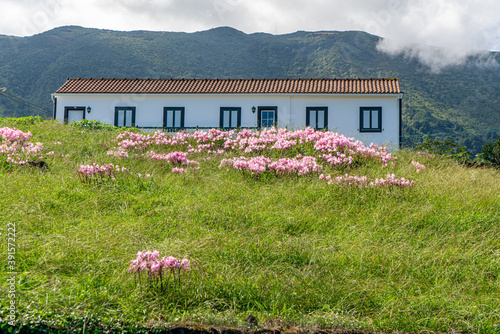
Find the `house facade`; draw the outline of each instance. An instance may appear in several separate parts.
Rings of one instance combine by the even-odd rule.
[[[115,79],[79,78],[69,79],[52,96],[54,103],[54,119],[67,123],[84,119],[95,120],[121,127],[162,128],[172,131],[188,128],[248,128],[285,127],[296,129],[310,126],[316,129],[330,130],[371,143],[400,147],[402,94],[398,79]]]

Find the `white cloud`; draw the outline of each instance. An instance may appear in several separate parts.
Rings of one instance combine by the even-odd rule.
[[[434,69],[463,62],[468,56],[481,54],[480,50],[500,50],[500,2],[496,0],[348,0],[190,0],[43,0],[2,0],[0,15],[0,34],[27,36],[42,32],[58,26],[70,25],[119,30],[148,30],[193,32],[220,26],[230,26],[248,33],[263,32],[277,34],[288,33],[300,30],[362,30],[386,38],[379,46],[379,50],[393,54],[402,53],[417,58]],[[443,48],[436,49],[429,46],[438,46]]]
[[[395,11],[391,19],[385,27],[383,36],[387,38],[378,45],[379,50],[393,54],[403,53],[408,56],[416,58],[436,71],[446,66],[461,64],[470,56],[486,57],[486,50],[499,50],[498,36],[500,36],[500,19],[496,13],[500,12],[500,2],[487,0],[475,2],[464,0],[413,0],[402,7],[399,11]],[[484,59],[483,64],[495,65],[493,60]]]

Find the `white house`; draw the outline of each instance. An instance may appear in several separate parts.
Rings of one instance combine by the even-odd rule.
[[[67,123],[84,119],[96,120],[120,127],[153,127],[170,129],[219,127],[224,128],[259,128],[275,126],[295,129],[310,126],[315,128],[332,130],[364,141],[395,146],[399,146],[401,137],[401,122],[402,94],[398,79],[142,79],[70,78],[52,95],[54,103],[54,119]]]

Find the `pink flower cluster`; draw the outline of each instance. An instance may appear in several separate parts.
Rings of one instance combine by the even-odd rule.
[[[386,187],[391,188],[395,187],[402,188],[410,188],[414,186],[415,182],[415,181],[411,180],[411,181],[404,178],[403,177],[398,179],[394,174],[387,174],[386,178],[376,179],[375,178],[375,182],[369,184],[374,187]]]
[[[421,171],[426,169],[427,168],[423,165],[417,162],[413,161],[411,163],[416,169],[417,173],[419,173]]]
[[[268,169],[274,171],[278,175],[286,175],[295,174],[300,175],[311,174],[320,172],[322,166],[318,165],[315,157],[309,156],[301,157],[303,156],[299,156],[293,159],[284,158],[277,161],[272,162],[268,165]]]
[[[15,128],[3,127],[5,128],[0,128],[0,137],[4,140],[10,142],[16,142],[20,143],[29,141],[29,140],[32,136],[32,135],[29,131],[26,133],[22,132],[22,131]]]
[[[239,132],[233,137],[228,137],[224,142],[224,148],[227,150],[239,150],[248,153],[262,151],[266,149],[271,150],[285,150],[311,140],[310,135],[316,133],[313,128],[308,128],[305,130],[291,131],[284,129],[269,128],[271,129],[264,129],[261,131],[253,132],[248,130]]]
[[[320,180],[324,180],[328,182],[328,184],[334,184],[346,186],[356,186],[360,188],[367,187],[369,184],[368,178],[365,176],[360,177],[356,176],[353,176],[346,174],[344,176],[340,176],[333,178],[329,175],[320,174],[319,178]]]
[[[134,133],[127,130],[126,132],[119,134],[116,138],[120,147],[126,149],[131,147],[138,150],[144,149],[150,145],[149,141],[151,140],[151,136],[147,135]]]
[[[353,186],[361,188],[369,187],[376,188],[384,187],[391,188],[395,187],[403,189],[413,187],[415,183],[414,181],[411,181],[404,178],[398,178],[393,174],[388,174],[385,178],[375,179],[375,181],[371,182],[369,180],[366,176],[359,177],[346,174],[344,176],[340,176],[333,178],[329,175],[320,174],[319,179],[324,180],[329,184],[333,184],[347,186]]]
[[[15,128],[3,127],[5,128],[0,128],[0,155],[6,155],[6,161],[14,164],[23,165],[36,158],[42,159],[40,158],[39,153],[43,148],[43,144],[38,142],[35,144],[28,142],[33,135],[29,132],[25,133]]]
[[[429,159],[432,159],[433,157],[433,155],[429,153],[420,151],[419,150],[418,154],[425,157]]]
[[[180,152],[176,151],[166,154],[156,154],[152,151],[151,151],[147,154],[154,160],[165,160],[169,161],[172,165],[179,166],[196,165],[200,164],[197,162],[192,160],[188,160],[187,157],[188,153],[186,152]]]
[[[177,167],[173,167],[171,171],[173,172],[171,173],[178,174],[182,174],[187,172],[186,169]]]
[[[211,129],[207,132],[201,131],[197,131],[191,134],[184,131],[179,131],[173,135],[158,131],[151,135],[138,134],[128,131],[118,135],[116,139],[118,141],[118,145],[124,149],[133,148],[137,150],[142,150],[151,146],[185,146],[191,149],[194,149],[190,142],[196,143],[199,149],[208,149],[220,145],[227,138],[234,137],[236,130],[227,131],[223,131],[215,129]]]
[[[79,169],[76,172],[81,179],[83,183],[89,183],[93,182],[102,181],[106,177],[112,180],[115,180],[115,172],[125,172],[128,170],[124,167],[116,166],[112,164],[105,164],[101,165],[94,163],[91,165],[81,165]]]
[[[343,153],[338,153],[334,154],[324,154],[320,157],[332,166],[345,165],[352,165],[352,164],[354,160],[352,156],[347,156]]]
[[[362,164],[369,161],[373,161],[386,168],[395,159],[386,148],[372,144],[366,147],[361,141],[346,137],[337,133],[325,131],[317,131],[309,127],[303,130],[291,131],[284,129],[271,128],[260,131],[251,131],[246,129],[239,131],[234,130],[226,131],[215,129],[190,133],[181,131],[174,134],[161,132],[156,132],[151,135],[142,135],[127,131],[117,136],[118,147],[107,153],[111,155],[126,157],[130,153],[129,149],[138,150],[143,150],[148,147],[154,148],[158,152],[167,150],[167,153],[156,153],[151,150],[146,155],[152,159],[168,161],[173,165],[172,172],[181,174],[186,172],[187,168],[180,168],[190,165],[199,165],[196,161],[188,160],[188,155],[205,152],[219,154],[234,152],[241,157],[222,159],[219,168],[228,167],[256,174],[260,174],[269,171],[273,172],[277,175],[307,175],[315,173],[320,173],[323,167],[318,162],[322,161],[329,166],[342,168]],[[293,158],[297,151],[304,152],[305,157],[300,155]],[[278,156],[282,159],[271,158]]]
[[[237,151],[247,154],[267,150],[271,151],[276,150],[284,151],[298,145],[309,144],[324,160],[333,165],[349,165],[356,161],[374,160],[386,163],[393,159],[392,155],[388,152],[386,147],[382,147],[372,144],[367,147],[360,141],[333,132],[317,131],[309,127],[303,130],[291,131],[284,129],[271,128],[258,131],[242,130],[238,132],[234,130],[226,131],[212,129],[207,132],[203,131],[197,131],[191,134],[184,131],[177,132],[174,136],[161,132],[155,132],[152,136],[136,134],[131,132],[125,132],[117,136],[118,146],[125,150],[129,148],[142,149],[154,145],[158,147],[176,146],[185,147],[187,152],[198,153],[203,151],[221,154],[228,151]]]
[[[222,159],[221,164],[220,162],[219,168],[222,168],[226,166],[239,170],[251,172],[251,174],[258,174],[262,173],[266,171],[266,166],[273,161],[267,157],[261,156],[251,158],[247,158],[242,156],[238,158],[228,159]]]
[[[251,158],[242,157],[230,159],[223,159],[218,168],[231,167],[238,170],[247,171],[252,174],[259,174],[263,173],[267,170],[272,171],[277,175],[289,175],[293,174],[300,175],[310,174],[319,172],[322,166],[318,165],[315,157],[307,156],[303,157],[299,155],[295,158],[291,159],[287,158],[283,158],[275,161],[269,158],[263,156],[259,156]]]
[[[129,273],[148,272],[154,275],[160,274],[163,271],[167,271],[173,269],[179,269],[188,270],[191,268],[189,259],[184,259],[180,260],[171,256],[160,259],[158,257],[160,253],[156,250],[152,252],[148,250],[144,250],[136,253],[136,259],[130,261],[130,265],[129,269]]]
[[[140,273],[146,273],[147,277],[151,282],[154,278],[158,282],[159,280],[161,288],[163,285],[163,279],[169,279],[165,276],[171,274],[175,283],[176,275],[180,283],[180,277],[181,271],[187,271],[191,269],[190,261],[185,258],[181,260],[171,256],[159,259],[159,252],[155,250],[155,251],[144,250],[137,253],[135,259],[130,261],[129,272],[130,273],[138,274],[140,279]]]
[[[337,133],[329,132],[323,132],[322,137],[315,142],[314,147],[316,150],[324,153],[322,158],[333,165],[348,164],[348,165],[352,164],[354,160],[363,161],[370,160],[379,161],[383,163],[387,163],[393,158],[392,154],[388,153],[387,148],[372,143],[368,148],[361,141],[346,137]]]
[[[200,167],[195,167],[183,168],[176,167],[172,168],[172,173],[179,174],[183,174],[189,172],[187,171],[195,172],[199,171]]]
[[[110,150],[108,150],[106,154],[111,156],[120,157],[127,157],[129,156],[128,153],[124,147],[117,147],[119,148],[114,148]]]

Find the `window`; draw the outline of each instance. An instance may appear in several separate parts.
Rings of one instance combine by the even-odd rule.
[[[360,107],[360,132],[382,132],[382,107]]]
[[[135,107],[115,107],[115,114],[114,125],[118,127],[135,127],[135,123],[136,109]]]
[[[236,128],[241,127],[241,108],[239,107],[221,107],[220,110],[220,122],[219,126],[222,128]]]
[[[277,118],[278,116],[277,111],[277,107],[258,107],[258,123],[259,127],[264,128],[269,128],[275,126],[277,126]]]
[[[312,127],[316,130],[327,129],[328,125],[328,107],[307,107],[306,110],[306,126],[308,126]]]
[[[184,126],[185,108],[183,107],[165,107],[164,110],[163,123],[163,127],[166,128],[183,128]]]

